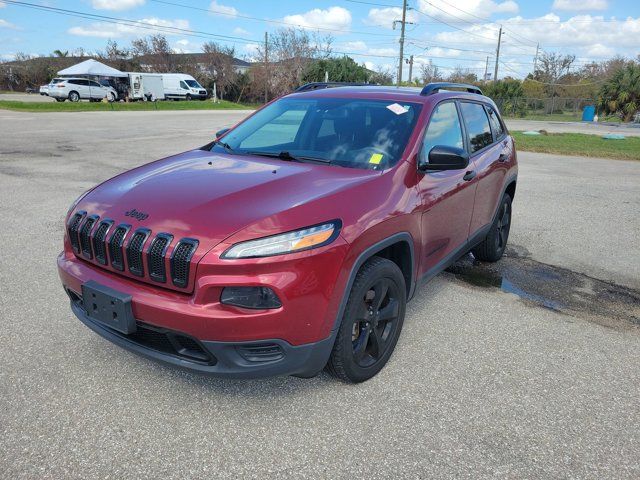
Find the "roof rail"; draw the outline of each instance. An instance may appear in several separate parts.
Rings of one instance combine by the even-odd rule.
[[[338,87],[351,86],[368,86],[373,84],[353,82],[313,82],[302,85],[296,89],[295,88],[295,92],[302,92],[322,89]]]
[[[483,94],[479,87],[474,86],[474,85],[458,83],[442,82],[428,83],[422,90],[420,94],[425,96],[433,94],[438,92],[442,90],[453,88],[460,89],[465,89],[467,92],[476,94],[481,95]]]

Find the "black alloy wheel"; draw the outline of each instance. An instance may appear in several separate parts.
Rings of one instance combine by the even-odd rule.
[[[351,288],[334,344],[326,369],[330,374],[347,382],[356,383],[368,380],[377,374],[385,365],[391,356],[401,332],[405,314],[407,296],[404,277],[398,265],[391,260],[374,256],[365,262],[358,272]]]

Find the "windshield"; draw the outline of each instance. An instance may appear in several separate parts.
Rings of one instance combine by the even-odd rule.
[[[186,83],[189,87],[194,88],[203,88],[197,81],[193,80],[185,80]]]
[[[407,103],[398,104],[393,101],[345,98],[328,98],[306,99],[286,98],[273,103],[245,121],[224,136],[223,145],[215,144],[212,148],[245,154],[261,154],[270,153],[274,155],[285,153],[281,158],[289,156],[304,160],[316,160],[353,168],[376,169],[388,168],[399,161],[417,121],[421,108],[421,104]]]

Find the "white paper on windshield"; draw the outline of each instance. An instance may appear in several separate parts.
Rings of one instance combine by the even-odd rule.
[[[386,108],[390,110],[397,115],[403,114],[407,112],[408,110],[409,109],[397,103],[389,104]]]

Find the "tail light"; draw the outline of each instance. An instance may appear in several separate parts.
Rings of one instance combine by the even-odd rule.
[[[59,83],[55,85],[57,86],[56,87],[60,88],[65,87],[65,84],[63,83]]]

